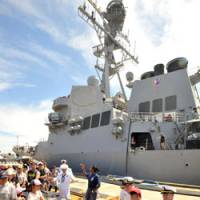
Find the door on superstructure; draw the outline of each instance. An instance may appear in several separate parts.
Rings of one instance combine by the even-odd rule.
[[[130,146],[131,144],[131,149],[134,149],[144,147],[146,151],[147,150],[154,150],[154,147],[151,135],[149,132],[132,132],[131,135],[131,139]]]

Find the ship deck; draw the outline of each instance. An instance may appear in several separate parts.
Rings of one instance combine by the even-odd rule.
[[[101,187],[99,191],[99,198],[97,199],[115,200],[119,200],[119,197],[121,189],[119,185],[112,184],[103,182],[102,184],[101,182]],[[189,187],[187,188],[186,186],[182,187],[182,186],[178,186],[177,188],[176,186],[177,191],[181,191],[182,194],[176,194],[175,197],[176,200],[200,200],[200,188],[196,187],[192,188],[193,187]],[[87,180],[83,178],[77,178],[78,180],[78,182],[72,183],[71,186],[72,200],[82,200],[87,187]],[[161,196],[160,192],[158,191],[147,189],[141,189],[142,191],[142,200],[150,200],[155,199],[153,200],[158,200],[162,199]],[[185,190],[185,194],[184,192]]]

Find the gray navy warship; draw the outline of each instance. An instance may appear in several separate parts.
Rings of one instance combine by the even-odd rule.
[[[188,62],[186,58],[176,58],[167,63],[166,65],[160,64],[155,65],[153,71],[143,73],[140,80],[134,80],[132,71],[126,74],[127,86],[131,91],[130,99],[128,99],[119,73],[121,68],[127,66],[124,64],[128,59],[138,64],[138,59],[133,55],[121,41],[122,39],[128,43],[128,38],[121,32],[124,24],[126,13],[122,0],[114,0],[109,3],[105,12],[102,12],[92,0],[88,0],[87,5],[85,4],[79,7],[79,14],[96,32],[100,42],[97,46],[93,47],[94,54],[97,58],[97,62],[94,68],[98,71],[99,80],[93,76],[88,78],[87,85],[73,86],[69,95],[55,99],[52,106],[53,112],[49,114],[47,123],[50,133],[47,141],[38,143],[31,155],[38,159],[42,159],[47,160],[50,165],[59,164],[61,159],[67,159],[74,171],[80,171],[80,163],[95,164],[100,168],[102,174],[112,174],[125,176],[131,176],[135,178],[190,184],[200,184],[200,120],[199,116],[200,106],[200,101],[196,87],[197,84],[200,80],[200,71],[197,70],[193,75],[189,76],[187,70]],[[122,90],[112,97],[110,90],[110,78],[115,75],[118,79]],[[119,62],[116,62],[114,54],[115,50],[120,50],[123,56]],[[99,59],[104,59],[104,64],[100,65]],[[88,11],[88,5],[92,6],[92,11]],[[18,152],[16,148],[14,152]]]

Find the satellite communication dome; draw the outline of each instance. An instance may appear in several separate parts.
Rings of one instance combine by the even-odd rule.
[[[127,82],[128,80],[129,82],[133,81],[134,77],[133,73],[131,72],[127,72],[126,75]]]
[[[94,76],[90,76],[87,81],[89,87],[90,86],[98,86],[99,84],[99,83],[98,79]]]

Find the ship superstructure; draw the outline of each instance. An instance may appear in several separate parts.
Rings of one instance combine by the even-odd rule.
[[[97,62],[95,66],[99,75],[99,80],[93,76],[88,78],[87,85],[79,86],[73,86],[69,95],[55,99],[52,106],[53,112],[48,115],[49,120],[46,124],[49,128],[50,133],[48,141],[39,143],[36,147],[34,155],[37,159],[46,159],[51,165],[59,163],[61,159],[67,159],[74,171],[80,171],[79,167],[81,162],[85,162],[89,164],[97,164],[100,169],[102,174],[113,174],[125,176],[126,175],[138,178],[192,184],[200,184],[200,175],[198,171],[200,167],[200,137],[199,98],[196,85],[200,80],[200,70],[190,77],[187,72],[188,61],[184,58],[177,58],[167,63],[166,65],[160,64],[155,65],[152,71],[146,72],[142,75],[140,80],[134,80],[132,72],[126,73],[127,83],[127,87],[131,89],[131,95],[129,99],[126,96],[125,90],[121,80],[119,70],[123,67],[126,60],[130,59],[138,64],[138,60],[120,41],[119,36],[124,37],[128,41],[127,37],[122,34],[123,23],[125,19],[126,13],[122,0],[114,0],[109,3],[105,12],[102,12],[92,0],[88,0],[89,3],[79,7],[79,12],[83,19],[91,25],[95,30],[99,38],[100,44],[94,47],[94,54],[97,58]],[[122,90],[111,96],[110,89],[110,76],[117,75]],[[115,62],[114,51],[120,49],[123,55],[120,62]],[[87,10],[89,5],[93,8],[90,14]],[[98,64],[101,58],[105,61],[103,65]]]

